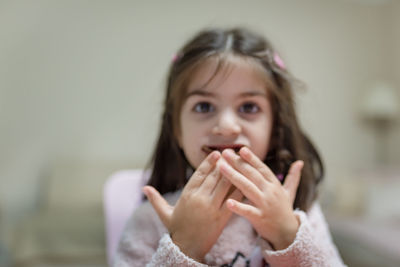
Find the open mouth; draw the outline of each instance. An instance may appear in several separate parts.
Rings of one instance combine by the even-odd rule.
[[[218,145],[206,146],[206,145],[202,147],[202,151],[203,151],[208,154],[216,150],[222,153],[222,151],[226,149],[230,149],[234,150],[235,153],[238,153],[239,151],[244,145],[238,144],[230,144],[228,145]]]

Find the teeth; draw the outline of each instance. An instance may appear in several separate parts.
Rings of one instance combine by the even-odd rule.
[[[207,153],[211,153],[211,152],[216,150],[222,153],[222,151],[226,149],[230,149],[234,150],[235,153],[239,153],[239,150],[244,146],[242,145],[233,145],[231,146],[203,146],[202,150]]]

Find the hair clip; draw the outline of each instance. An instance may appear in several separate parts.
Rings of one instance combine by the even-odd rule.
[[[286,70],[286,66],[284,62],[281,58],[277,52],[274,52],[273,59],[276,65],[280,67],[281,69]]]
[[[172,60],[171,60],[174,64],[178,59],[179,58],[178,54],[174,54],[172,57]]]
[[[174,64],[175,63],[182,57],[182,53],[177,53],[173,55],[171,60]]]
[[[276,177],[282,182],[284,178],[284,175],[280,173],[281,174],[277,174]]]

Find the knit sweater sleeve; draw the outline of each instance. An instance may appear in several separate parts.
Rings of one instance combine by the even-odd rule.
[[[206,265],[197,262],[183,254],[179,249],[172,241],[166,229],[162,224],[154,210],[148,202],[146,202],[136,210],[128,222],[122,235],[114,260],[113,266],[118,267],[138,267],[149,266],[147,267],[163,266],[202,267]]]
[[[300,226],[293,243],[287,248],[283,250],[273,251],[266,240],[260,239],[260,245],[262,249],[264,257],[271,267],[302,266],[316,266],[320,267],[325,266],[330,266],[334,267],[345,266],[333,242],[325,219],[320,208],[319,204],[315,203],[307,213],[296,209],[295,213],[300,221]]]

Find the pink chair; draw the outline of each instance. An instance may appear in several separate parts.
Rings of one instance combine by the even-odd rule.
[[[141,189],[148,181],[150,173],[139,169],[134,170],[126,170],[118,171],[109,177],[104,186],[104,193],[103,197],[106,233],[107,257],[109,264],[112,264],[119,240],[126,223],[134,210],[142,201],[142,197],[143,195]]]

